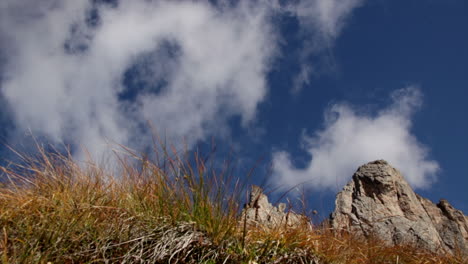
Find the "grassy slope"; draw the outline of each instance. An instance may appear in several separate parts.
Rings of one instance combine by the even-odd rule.
[[[0,169],[9,182],[0,186],[0,263],[209,263],[312,263],[316,260],[322,263],[468,263],[462,256],[444,256],[432,254],[410,246],[388,247],[378,241],[361,240],[348,234],[338,235],[321,226],[306,232],[303,228],[265,230],[261,228],[243,228],[239,204],[245,188],[228,175],[229,168],[217,170],[210,168],[196,154],[188,160],[165,152],[165,164],[157,165],[128,151],[125,156],[133,160],[120,159],[120,175],[115,175],[91,162],[79,164],[69,157],[41,151],[37,158],[23,157],[22,165],[11,165]]]

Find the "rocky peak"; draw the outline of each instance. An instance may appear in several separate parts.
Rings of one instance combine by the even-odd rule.
[[[264,194],[263,189],[257,186],[253,185],[251,189],[249,200],[247,204],[244,205],[243,216],[249,225],[258,225],[269,228],[284,227],[293,227],[303,225],[308,223],[308,219],[304,216],[296,213],[290,210],[285,211],[287,204],[281,203],[275,206],[268,202],[268,197]]]
[[[419,246],[435,251],[453,252],[457,249],[468,253],[468,217],[451,206],[446,200],[442,200],[436,205],[429,200],[421,197],[415,193],[399,171],[391,166],[385,160],[378,160],[359,167],[352,179],[337,196],[335,203],[335,209],[330,218],[331,227],[337,230],[345,230],[367,236],[376,236],[391,245],[406,243],[414,243]]]

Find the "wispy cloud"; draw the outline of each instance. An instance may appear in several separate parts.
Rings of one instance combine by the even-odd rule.
[[[320,54],[328,57],[336,40],[347,23],[351,16],[352,12],[363,4],[366,0],[301,0],[289,6],[286,8],[297,17],[301,26],[302,34],[305,36],[302,49],[299,60],[300,69],[294,80],[293,92],[299,92],[305,86],[310,84],[311,76],[319,70],[317,65],[310,62],[312,56]]]
[[[435,179],[439,166],[437,162],[429,159],[429,150],[418,141],[411,131],[411,118],[422,102],[422,95],[419,89],[414,87],[409,87],[392,93],[393,104],[375,113],[359,113],[350,106],[343,104],[335,104],[326,112],[324,128],[310,136],[305,135],[303,148],[310,154],[312,158],[309,164],[304,168],[296,168],[292,163],[293,158],[286,152],[282,151],[274,154],[274,177],[272,181],[280,186],[292,186],[303,183],[311,188],[329,188],[334,189],[341,188],[350,178],[359,165],[378,159],[385,159],[401,171],[412,186],[418,188],[428,187]]]
[[[240,116],[244,125],[254,122],[258,104],[263,101],[267,92],[267,73],[272,62],[278,54],[278,33],[271,18],[276,11],[294,13],[308,30],[323,32],[333,37],[338,34],[346,16],[355,6],[354,1],[331,1],[311,1],[300,1],[293,5],[282,6],[272,1],[240,1],[235,4],[224,2],[216,6],[208,1],[163,1],[123,0],[111,4],[107,1],[4,0],[0,6],[0,41],[2,57],[6,58],[2,73],[0,91],[13,115],[16,133],[29,130],[52,141],[84,146],[94,155],[102,155],[107,148],[106,141],[122,143],[138,148],[148,144],[149,133],[140,127],[148,121],[173,141],[185,140],[189,145],[224,130],[228,118],[236,115]]]

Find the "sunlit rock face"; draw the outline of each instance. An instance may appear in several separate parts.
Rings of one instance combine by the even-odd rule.
[[[436,204],[416,194],[399,171],[383,160],[378,160],[361,166],[353,176],[351,180],[336,197],[335,209],[330,218],[330,223],[333,229],[354,232],[368,237],[375,236],[392,245],[411,243],[434,251],[454,253],[459,250],[468,254],[468,217],[451,206],[445,199]]]

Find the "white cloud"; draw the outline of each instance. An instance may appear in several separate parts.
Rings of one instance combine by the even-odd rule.
[[[348,105],[339,104],[332,106],[326,114],[324,129],[317,132],[312,136],[304,136],[304,143],[303,147],[312,157],[310,163],[304,168],[296,168],[292,163],[290,155],[283,151],[274,153],[274,169],[273,182],[281,186],[292,186],[303,183],[312,188],[326,188],[337,189],[342,187],[350,178],[359,166],[373,160],[384,159],[401,171],[412,186],[418,188],[428,187],[435,180],[435,176],[439,169],[438,162],[428,159],[428,149],[419,142],[411,132],[411,116],[421,103],[421,93],[419,89],[410,87],[395,92],[392,96],[394,101],[392,105],[380,111],[376,115],[359,113]]]
[[[311,65],[310,60],[313,55],[322,54],[326,50],[325,56],[329,56],[336,39],[344,28],[353,11],[364,4],[365,0],[301,0],[297,3],[287,7],[288,10],[297,17],[301,26],[302,34],[306,35],[300,58],[300,68],[299,72],[295,77],[292,91],[296,93],[300,91],[305,86],[310,85],[310,76],[317,72],[317,65]]]
[[[224,130],[226,119],[239,114],[245,126],[255,119],[256,109],[267,93],[266,76],[272,61],[278,53],[277,33],[271,20],[274,1],[241,1],[236,4],[226,4],[215,7],[207,1],[168,1],[122,0],[115,6],[94,1],[20,0],[4,0],[0,6],[0,34],[1,52],[7,62],[2,74],[0,90],[13,114],[18,132],[31,130],[34,135],[44,136],[56,142],[65,142],[86,147],[94,155],[101,155],[108,149],[107,140],[139,148],[147,144],[149,133],[141,130],[141,124],[150,121],[158,131],[168,136],[172,142],[184,139],[190,145],[201,139]],[[307,26],[336,35],[349,8],[337,2],[332,5],[318,4],[314,7],[301,0],[294,12],[303,21],[309,16],[315,16]],[[137,69],[139,81],[146,83],[145,89],[131,91],[134,95],[133,100],[122,100],[121,95],[130,89],[123,84],[125,72],[133,67]],[[93,7],[101,17],[97,26],[90,25]],[[291,6],[279,8],[281,12],[293,10]]]
[[[14,111],[17,124],[24,129],[28,129],[58,141],[66,140],[85,145],[93,153],[102,153],[107,139],[125,144],[141,140],[141,136],[132,131],[140,121],[151,120],[156,128],[179,140],[184,137],[191,143],[206,136],[218,122],[231,115],[240,114],[246,123],[254,118],[257,104],[262,100],[266,92],[265,75],[268,70],[268,61],[275,51],[275,37],[266,20],[266,10],[254,9],[242,4],[228,10],[218,10],[206,3],[160,1],[152,3],[145,1],[120,1],[118,8],[100,7],[102,20],[98,28],[86,26],[85,15],[91,7],[88,1],[69,1],[58,5],[56,1],[42,1],[43,5],[36,3],[14,0],[2,8],[2,33],[10,41],[13,53],[8,57],[9,65],[7,78],[2,85],[2,92]],[[125,89],[121,83],[125,70],[135,64],[138,57],[152,53],[146,77],[154,76],[152,82],[164,81],[168,82],[161,93],[140,93],[132,105],[124,107],[118,99],[119,92]],[[177,57],[169,57],[162,52],[150,52],[160,49],[164,42],[175,43],[180,51]],[[71,53],[64,50],[65,42],[72,46],[86,45],[85,49]],[[163,76],[161,69],[165,67],[169,67]],[[70,33],[72,27],[79,32]]]
[[[328,38],[336,38],[339,34],[345,24],[346,21],[353,10],[361,5],[365,0],[312,0],[314,1],[301,0],[297,6],[296,4],[293,8],[302,23],[314,29],[318,28],[320,33],[324,35]]]

